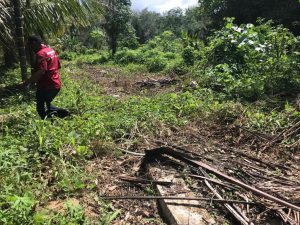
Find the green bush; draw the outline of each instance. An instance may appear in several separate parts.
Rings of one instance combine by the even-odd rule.
[[[164,31],[163,33],[155,37],[147,42],[143,47],[144,51],[147,51],[151,49],[156,49],[163,52],[169,52],[178,53],[182,47],[181,41],[178,39],[176,39],[175,35],[170,31]]]
[[[103,48],[106,44],[106,37],[105,33],[102,29],[98,28],[94,28],[89,34],[89,35],[86,41],[85,42],[86,45],[91,48],[98,49],[98,50]]]
[[[166,68],[165,71],[171,74],[183,75],[187,73],[188,73],[188,68],[184,61],[180,58],[178,57],[175,59],[168,62],[170,63],[168,63]]]
[[[141,52],[138,50],[131,50],[127,48],[123,48],[120,52],[119,50],[114,57],[114,59],[116,63],[126,65],[130,63],[141,63],[143,59]]]
[[[110,55],[107,53],[98,54],[100,53],[93,53],[95,54],[86,55],[82,55],[78,57],[77,61],[77,65],[87,64],[91,64],[92,65],[105,63],[109,61],[110,59]]]
[[[264,22],[260,21],[258,27],[251,24],[243,24],[238,26],[233,23],[233,19],[227,19],[225,26],[209,38],[208,46],[204,50],[204,54],[205,58],[198,64],[198,68],[205,77],[200,77],[204,82],[208,86],[219,91],[223,91],[233,97],[240,97],[250,100],[254,100],[263,95],[277,93],[284,91],[290,92],[296,90],[300,87],[300,81],[297,70],[300,71],[299,56],[299,37],[294,37],[287,29],[280,26],[273,27],[271,22]],[[186,62],[191,63],[192,53],[189,49],[185,55]]]
[[[166,68],[167,64],[167,59],[160,56],[155,57],[151,58],[146,61],[146,66],[149,72],[158,72],[162,71]]]
[[[148,48],[148,44],[147,43],[145,48],[145,45],[135,50],[127,49],[129,48],[124,48],[116,53],[114,60],[117,63],[121,65],[137,64],[146,65],[147,70],[150,72],[158,72],[162,71],[166,68],[167,68],[168,63],[175,62],[179,57],[180,56],[176,53],[172,52],[164,52],[159,48]]]
[[[148,71],[145,65],[143,64],[138,64],[130,63],[124,67],[124,70],[129,73],[146,73]]]
[[[64,51],[65,52],[61,52],[59,55],[60,59],[67,60],[67,61],[71,61],[75,59],[76,57],[76,53],[72,52]]]
[[[102,54],[101,54],[98,62],[101,64],[108,62],[111,58],[109,53],[104,53]]]
[[[118,64],[125,66],[131,64],[136,64],[145,65],[149,72],[158,72],[162,71],[166,69],[171,69],[169,68],[173,66],[167,66],[170,64],[175,66],[175,64],[180,65],[177,63],[180,56],[180,52],[181,46],[180,41],[176,39],[173,33],[169,31],[167,31],[157,36],[151,40],[147,43],[134,50],[126,48],[124,48],[116,53],[114,57],[114,61]]]
[[[121,34],[120,41],[118,45],[122,48],[122,47],[126,47],[131,49],[135,49],[139,47],[138,37],[136,36],[136,32],[132,26],[131,25],[127,25],[127,27],[126,32]]]
[[[186,65],[191,66],[193,66],[195,62],[195,51],[193,47],[189,46],[188,46],[185,48],[184,49],[182,53],[182,57]]]
[[[72,37],[68,35],[66,35],[64,36],[58,40],[59,45],[61,46],[62,50],[66,50],[72,52],[80,53],[83,54],[88,50],[86,46],[84,46],[80,40],[76,37]]]

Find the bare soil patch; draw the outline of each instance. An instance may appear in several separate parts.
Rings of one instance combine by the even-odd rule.
[[[121,70],[122,69],[100,66],[102,67],[88,66],[84,66],[83,69],[86,73],[93,83],[98,84],[103,90],[102,94],[114,96],[125,97],[132,95],[152,96],[154,95],[179,91],[182,89],[177,85],[173,85],[179,82],[178,80],[172,77],[165,75],[160,74],[140,73],[128,73]],[[167,81],[171,81],[169,83],[163,81]]]

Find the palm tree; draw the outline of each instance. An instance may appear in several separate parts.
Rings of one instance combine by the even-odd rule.
[[[24,33],[25,37],[33,33],[39,34],[42,36],[46,34],[55,34],[70,20],[83,24],[87,24],[86,15],[90,8],[90,4],[97,7],[100,5],[95,5],[96,1],[68,0],[0,0],[0,46],[3,48],[6,61],[6,64],[10,64],[9,60],[14,56],[14,49],[16,45],[15,33],[16,33],[20,36],[20,32],[15,32],[15,25],[12,21],[19,22],[14,20],[15,14],[18,18],[18,12],[13,10],[16,5],[15,9],[20,9],[23,15]],[[17,7],[19,3],[21,7]],[[23,46],[19,46],[20,49]]]
[[[19,58],[21,70],[21,76],[23,81],[25,81],[27,78],[27,74],[26,55],[24,38],[23,25],[22,21],[23,19],[21,11],[21,1],[19,0],[12,0],[13,5],[14,9],[15,26],[16,34],[16,41],[18,49],[19,54]]]

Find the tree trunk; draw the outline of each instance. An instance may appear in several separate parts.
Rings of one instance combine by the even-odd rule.
[[[300,94],[297,94],[296,105],[298,111],[300,111]]]
[[[25,45],[23,27],[23,17],[21,11],[21,5],[20,0],[12,0],[13,6],[14,6],[14,10],[16,37],[16,43],[18,48],[19,58],[21,70],[21,76],[23,81],[27,79],[27,73],[26,56]]]
[[[117,39],[114,35],[111,39],[111,44],[112,56],[114,56],[117,50]]]
[[[110,31],[109,34],[110,32],[109,37],[110,35],[109,39],[110,43],[109,43],[112,54],[113,57],[117,51],[118,43],[118,36],[117,31],[114,25],[111,29],[111,33]]]

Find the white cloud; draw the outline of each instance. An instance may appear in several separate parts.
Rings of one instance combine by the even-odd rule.
[[[164,12],[176,7],[181,6],[182,2],[181,0],[174,0],[170,1],[163,1],[165,2],[161,4],[154,7],[156,10],[154,11]]]
[[[147,9],[152,10],[159,12],[164,12],[177,7],[186,8],[190,6],[195,5],[198,3],[198,0],[151,0],[132,0],[132,8],[135,10],[141,10],[145,8],[149,8]]]

